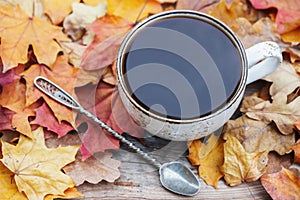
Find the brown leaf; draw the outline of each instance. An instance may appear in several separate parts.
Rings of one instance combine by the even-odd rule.
[[[63,168],[63,171],[72,178],[76,185],[77,186],[83,184],[85,180],[86,181],[93,184],[96,184],[104,180],[108,182],[113,182],[120,177],[120,173],[118,169],[121,163],[117,160],[115,160],[111,158],[112,154],[108,152],[104,152],[106,153],[100,153],[96,154],[89,158],[83,161],[81,157],[77,157],[75,162],[72,163],[68,165]]]
[[[283,155],[290,152],[291,148],[295,141],[295,135],[293,134],[285,135],[281,134],[275,126],[271,124],[267,124],[261,121],[251,119],[244,115],[234,120],[229,120],[226,125],[225,131],[225,138],[229,134],[233,136],[238,139],[243,146],[246,152],[252,153],[276,151],[278,154]]]
[[[286,96],[293,92],[297,87],[300,87],[300,77],[296,72],[294,66],[293,68],[294,65],[286,61],[284,61],[273,73],[263,78],[263,79],[267,81],[272,82],[272,84],[270,88],[270,93],[273,97],[274,96],[278,93],[282,93],[281,94]]]
[[[231,186],[235,186],[240,184],[245,181],[250,182],[258,180],[264,172],[268,161],[267,152],[251,153],[247,153],[239,142],[235,137],[228,134],[226,138],[228,140],[224,144],[224,163],[222,167],[222,170],[224,174],[224,178],[227,184]]]
[[[291,102],[287,104],[287,96],[278,92],[275,97],[273,95],[273,102],[268,101],[264,101],[259,98],[254,96],[246,97],[242,105],[241,112],[245,112],[246,115],[251,118],[256,120],[260,120],[268,124],[274,121],[277,127],[282,134],[288,135],[293,133],[294,129],[294,124],[300,117],[300,110],[298,109],[300,105],[300,98],[297,98]]]
[[[268,163],[266,169],[266,174],[270,174],[275,173],[281,171],[282,167],[289,168],[292,164],[292,155],[290,154],[282,155],[282,156],[278,154],[275,152],[269,152],[268,157]]]
[[[0,29],[2,30],[0,33],[1,41],[0,52],[3,63],[4,68],[3,70],[4,72],[18,65],[18,63],[26,63],[28,59],[27,56],[27,50],[31,44],[36,56],[40,63],[44,63],[49,66],[55,62],[57,54],[61,49],[57,41],[67,41],[69,40],[62,32],[61,28],[56,26],[51,25],[48,21],[35,17],[31,17],[22,11],[19,6],[15,7],[5,6],[0,5]]]
[[[201,0],[203,1],[195,0],[177,0],[176,9],[182,9],[195,10],[205,12],[207,12],[207,10],[211,10],[216,4],[220,2],[220,0]]]
[[[299,199],[300,183],[300,178],[297,176],[291,171],[283,167],[282,170],[276,173],[263,175],[260,180],[263,186],[269,194],[273,199]]]

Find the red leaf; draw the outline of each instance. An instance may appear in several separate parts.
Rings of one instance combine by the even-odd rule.
[[[94,40],[84,53],[83,56],[81,66],[83,69],[90,70],[100,69],[112,64],[115,59],[116,59],[118,50],[122,42],[125,35],[133,26],[133,24],[124,19],[120,17],[110,15],[106,15],[106,16],[99,18],[91,25],[87,27],[94,32],[96,36]]]
[[[264,9],[275,8],[279,11],[278,12],[276,16],[276,21],[278,32],[282,34],[296,29],[296,28],[300,26],[300,0],[288,0],[284,1],[280,0],[249,0],[256,9]]]
[[[300,178],[296,176],[293,172],[285,168],[282,168],[282,170],[276,173],[270,174],[266,174],[261,177],[261,182],[263,186],[273,199],[279,199],[277,200],[286,199],[299,199],[300,183]]]
[[[37,124],[41,126],[45,127],[50,131],[56,132],[59,137],[60,135],[60,137],[65,135],[72,130],[74,130],[72,126],[68,123],[64,121],[63,120],[60,124],[53,114],[52,110],[49,107],[46,103],[43,103],[43,105],[36,109],[36,116],[35,120],[32,121],[31,124]]]
[[[10,109],[3,108],[0,104],[0,131],[5,130],[13,130],[12,125],[12,120],[14,112],[9,110]]]
[[[103,121],[112,128],[116,131],[121,134],[125,132],[137,137],[141,137],[142,132],[143,134],[143,129],[138,126],[131,118],[124,107],[119,96],[115,86],[102,82],[100,82],[98,86],[93,85],[89,85],[76,90],[77,95],[81,105],[87,109],[92,113],[96,113],[97,117]],[[93,154],[97,152],[101,152],[107,149],[116,149],[119,145],[119,141],[113,137],[104,132],[100,127],[100,126],[89,120],[85,119],[88,124],[88,128],[83,137],[83,145],[81,149],[84,158],[87,158]],[[79,122],[83,122],[82,118],[76,121]]]

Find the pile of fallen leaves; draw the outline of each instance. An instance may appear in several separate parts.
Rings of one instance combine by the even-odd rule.
[[[299,171],[291,167],[300,162],[300,141],[295,139],[299,138],[300,122],[300,78],[298,74],[300,70],[300,0],[289,1],[239,0],[121,0],[61,0],[0,0],[0,58],[0,134],[1,138],[0,165],[0,197],[6,199],[45,199],[82,197],[75,187],[86,181],[95,184],[103,180],[112,182],[120,176],[118,169],[120,162],[111,158],[112,154],[105,150],[119,148],[119,142],[88,119],[49,98],[34,87],[33,81],[36,76],[43,76],[58,84],[79,101],[82,105],[120,133],[126,132],[138,137],[144,132],[131,119],[125,110],[116,90],[117,83],[114,63],[118,49],[126,33],[147,16],[167,10],[178,9],[191,9],[208,13],[220,19],[233,29],[241,39],[246,48],[261,41],[272,40],[278,42],[286,59],[274,74],[265,77],[262,89],[254,94],[245,98],[240,109],[242,116],[228,122],[220,138],[213,135],[205,142],[197,140],[189,144],[189,159],[193,165],[199,165],[199,175],[210,185],[217,187],[218,180],[224,176],[225,181],[231,186],[260,179],[267,191],[272,197],[281,199],[282,195],[286,199],[297,196],[300,188]]]

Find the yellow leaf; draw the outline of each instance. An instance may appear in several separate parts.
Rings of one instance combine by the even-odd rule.
[[[72,11],[72,3],[77,2],[79,2],[79,0],[43,0],[43,8],[45,13],[50,17],[53,24],[57,24],[61,23],[66,16]]]
[[[72,179],[61,171],[62,167],[75,160],[75,156],[78,150],[79,146],[59,147],[55,149],[49,149],[45,146],[43,129],[41,127],[33,131],[34,139],[32,140],[22,135],[20,136],[18,144],[15,146],[2,141],[2,151],[3,157],[1,161],[14,175],[13,177],[20,192],[24,192],[29,200],[42,200],[47,194],[58,195],[63,195],[66,189],[74,187],[74,183]]]
[[[281,34],[282,38],[283,41],[288,43],[289,42],[291,43],[296,42],[294,43],[298,42],[299,44],[300,40],[300,28],[298,28],[294,30],[283,34],[282,35]]]
[[[117,0],[107,0],[108,6],[108,14],[109,14],[122,17],[132,22],[135,22],[140,20],[146,17],[150,14],[154,14],[157,13],[162,12],[162,8],[160,4],[157,1],[153,0],[146,1],[144,0],[121,0],[123,1]]]
[[[57,53],[62,50],[57,41],[68,41],[69,39],[62,33],[62,29],[59,27],[51,25],[48,21],[35,17],[30,17],[19,8],[19,6],[15,7],[5,6],[0,5],[0,34],[1,40],[0,53],[3,63],[3,71],[5,72],[10,69],[15,67],[19,63],[26,63],[28,59],[27,56],[27,51],[30,45],[32,45],[35,54],[39,62],[44,64],[49,65],[53,64],[56,59]]]
[[[199,172],[199,176],[204,179],[207,184],[210,185],[214,186],[216,189],[218,186],[218,181],[223,175],[220,169],[223,163],[224,159],[224,155],[223,146],[224,142],[222,138],[222,137],[212,134],[205,144],[204,142],[203,144],[200,140],[194,140],[189,146],[189,153],[188,158],[190,162],[194,165],[199,165],[198,172]]]
[[[258,180],[263,174],[268,161],[267,152],[251,153],[247,153],[237,139],[233,136],[227,134],[227,140],[224,144],[224,163],[222,167],[222,170],[224,174],[224,178],[227,184],[231,186],[235,186],[240,184],[245,181],[250,182]]]
[[[95,6],[96,6],[100,3],[106,2],[106,0],[83,0],[83,1],[86,5]]]
[[[0,162],[0,188],[1,188],[0,192],[0,196],[2,200],[27,200],[26,195],[25,197],[24,193],[19,192],[14,179],[12,178],[14,174],[8,169]]]

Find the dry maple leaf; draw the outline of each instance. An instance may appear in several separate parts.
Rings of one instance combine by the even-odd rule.
[[[195,0],[177,0],[176,9],[185,9],[201,11],[205,10],[206,13],[207,9],[207,8],[212,9],[213,9],[213,5],[215,5],[221,1],[219,0],[201,0],[203,1]]]
[[[206,144],[203,143],[198,140],[193,141],[189,146],[189,153],[188,158],[194,166],[195,165],[199,165],[198,170],[199,176],[204,179],[207,184],[210,185],[215,186],[213,187],[218,188],[218,180],[223,177],[223,173],[220,170],[221,167],[224,161],[224,155],[223,146],[224,142],[222,138],[222,137],[212,134],[211,136],[206,143]],[[205,155],[202,154],[206,151]]]
[[[78,186],[82,184],[86,181],[93,184],[96,184],[103,180],[104,180],[108,182],[113,182],[120,177],[120,173],[118,169],[121,163],[117,160],[115,160],[111,158],[112,154],[108,152],[104,152],[106,153],[102,153],[96,154],[89,158],[83,161],[82,162],[82,158],[78,157],[77,156],[76,161],[68,165],[63,168],[63,171],[73,179],[74,183]]]
[[[249,0],[256,9],[261,9],[276,8],[278,11],[276,17],[276,22],[279,33],[285,33],[293,30],[300,26],[300,0],[280,1],[282,0]]]
[[[79,0],[63,0],[65,1],[57,0],[42,0],[43,7],[44,11],[50,18],[53,24],[57,24],[61,23],[64,19],[72,10],[72,3],[81,1]]]
[[[20,192],[24,192],[29,199],[36,200],[42,200],[48,194],[59,195],[63,195],[66,189],[74,187],[74,182],[70,177],[61,172],[62,167],[75,160],[75,156],[78,150],[79,146],[59,147],[55,149],[49,149],[45,146],[43,129],[41,127],[33,131],[34,139],[32,140],[22,135],[20,136],[18,144],[15,146],[2,141],[2,151],[3,157],[1,161],[14,175],[13,177]]]
[[[63,120],[60,124],[53,114],[51,110],[47,104],[45,103],[44,103],[34,111],[36,111],[36,117],[32,122],[31,120],[30,124],[34,124],[48,128],[46,129],[55,133],[60,137],[66,135],[66,134],[74,129],[70,124],[64,121]]]
[[[115,130],[120,133],[126,132],[133,136],[140,137],[144,130],[140,127],[133,121],[123,105],[119,96],[116,90],[116,86],[105,83],[101,81],[98,86],[90,85],[81,88],[76,90],[76,93],[80,102],[82,106],[89,110],[91,113],[95,113],[96,116],[110,126]],[[83,144],[81,148],[81,152],[85,160],[87,158],[96,152],[101,152],[107,149],[115,149],[119,147],[119,141],[109,134],[105,134],[105,130],[104,132],[99,125],[84,118],[78,118],[77,121],[79,123],[87,122],[88,128],[82,138]]]
[[[292,134],[294,130],[294,124],[300,117],[300,110],[298,109],[300,105],[300,99],[299,97],[287,104],[287,96],[278,92],[275,97],[273,95],[273,102],[268,101],[264,101],[261,99],[255,96],[246,97],[243,102],[241,109],[241,112],[243,112],[249,117],[256,120],[260,120],[268,124],[274,121],[280,132],[285,135]]]
[[[3,70],[4,72],[18,65],[18,63],[26,63],[28,59],[27,56],[27,50],[31,44],[37,58],[40,63],[43,63],[49,66],[55,62],[57,54],[61,49],[57,41],[68,41],[69,39],[62,33],[62,29],[59,27],[51,25],[48,21],[35,17],[31,17],[22,11],[19,6],[15,7],[5,6],[0,6],[0,33],[1,41],[0,52],[3,63]]]
[[[224,144],[224,163],[222,167],[222,171],[224,174],[224,178],[227,184],[231,186],[235,186],[240,184],[245,181],[250,182],[258,180],[263,174],[268,161],[267,152],[249,153],[245,152],[243,147],[235,137],[228,134],[226,138],[228,140]]]
[[[272,198],[277,200],[284,199],[299,199],[300,183],[300,178],[291,171],[290,170],[283,167],[282,166],[282,170],[276,173],[263,175],[260,180],[263,186]]]
[[[134,26],[134,24],[124,19],[124,18],[111,15],[106,15],[98,19],[93,23],[89,26],[87,28],[95,33],[95,38],[93,42],[89,46],[84,53],[82,58],[81,67],[86,70],[93,70],[100,69],[104,68],[113,63],[114,60],[116,60],[118,51],[126,33]]]
[[[72,95],[74,94],[74,87],[77,77],[78,69],[73,67],[68,64],[68,58],[65,56],[58,56],[57,59],[53,65],[51,70],[46,66],[37,64],[33,65],[28,69],[22,73],[23,77],[26,81],[26,106],[30,105],[35,102],[42,97],[47,103],[47,104],[51,109],[59,122],[64,121],[68,122],[75,127],[75,119],[76,113],[72,112],[72,110],[52,99],[39,90],[34,86],[34,79],[38,76],[43,76],[63,87],[65,91]]]
[[[1,199],[8,200],[12,199],[15,200],[27,200],[26,196],[21,192],[19,192],[14,179],[12,179],[12,176],[15,174],[8,169],[0,162],[0,188],[1,186],[0,195]]]
[[[272,151],[276,151],[278,154],[283,155],[290,152],[293,145],[295,141],[295,135],[293,134],[285,135],[281,134],[273,124],[267,124],[261,121],[255,120],[248,117],[244,115],[234,120],[229,120],[226,125],[226,128],[224,129],[225,135],[229,134],[237,138],[247,152],[252,153],[256,153],[265,151],[269,152]]]
[[[134,23],[146,17],[150,14],[154,14],[157,13],[162,12],[162,9],[161,4],[154,0],[147,0],[149,1],[141,0],[121,0],[123,1],[115,0],[107,0],[108,8],[108,14],[119,16],[130,21]]]
[[[13,130],[12,123],[13,114],[16,113],[12,111],[3,107],[0,104],[0,131],[7,130]]]
[[[34,111],[35,105],[33,105],[29,107],[26,106],[25,101],[26,103],[25,96],[25,84],[21,83],[20,81],[16,81],[16,82],[10,84],[3,87],[2,93],[0,95],[0,105],[14,112],[12,116],[12,122],[11,126],[16,130],[21,133],[29,137],[32,137],[31,129],[28,117],[32,116],[36,116],[35,115]]]
[[[277,69],[271,74],[263,78],[263,79],[267,81],[272,82],[272,84],[270,88],[270,93],[273,97],[274,96],[278,93],[282,93],[281,94],[286,96],[292,93],[296,88],[300,87],[300,77],[297,73],[294,67],[294,65],[286,61],[283,61]]]
[[[287,154],[283,155],[283,156],[278,154],[275,152],[269,152],[268,155],[268,163],[267,165],[265,174],[270,174],[275,173],[281,171],[282,167],[289,168],[292,164],[293,161],[292,154]]]

